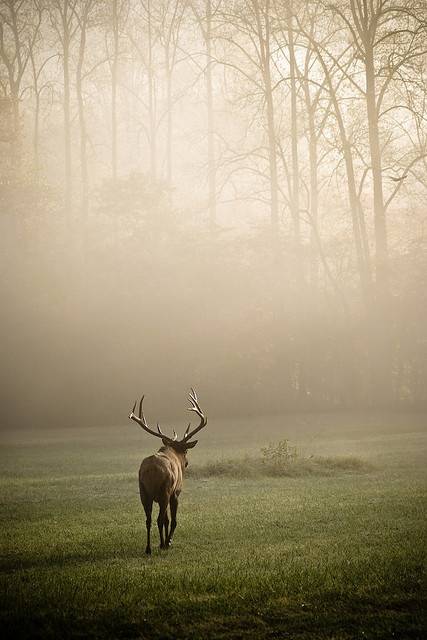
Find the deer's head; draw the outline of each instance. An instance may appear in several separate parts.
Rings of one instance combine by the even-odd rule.
[[[189,423],[183,437],[179,440],[176,432],[173,430],[174,437],[172,438],[163,433],[157,422],[157,431],[150,428],[144,415],[143,408],[144,394],[139,403],[139,411],[137,416],[135,413],[137,403],[136,401],[128,418],[134,421],[146,431],[152,435],[161,439],[164,447],[172,449],[180,460],[183,467],[186,467],[188,464],[186,456],[188,450],[193,448],[197,444],[197,440],[191,440],[200,430],[206,426],[207,420],[200,407],[197,395],[192,387],[189,394],[189,399],[191,406],[187,409],[196,413],[200,417],[200,422],[198,426],[190,431],[191,423]]]

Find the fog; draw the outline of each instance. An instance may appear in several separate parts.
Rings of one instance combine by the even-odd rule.
[[[123,424],[136,397],[145,392],[148,413],[161,420],[184,414],[188,387],[195,386],[210,417],[341,411],[419,411],[427,409],[427,263],[426,238],[427,152],[427,12],[424,1],[401,0],[317,2],[290,0],[0,0],[0,184],[2,427]]]

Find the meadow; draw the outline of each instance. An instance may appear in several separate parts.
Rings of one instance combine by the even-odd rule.
[[[425,416],[312,415],[211,421],[190,456],[190,465],[180,501],[177,529],[172,549],[159,551],[157,531],[154,527],[152,557],[145,557],[145,521],[138,494],[137,473],[141,458],[155,450],[159,444],[131,423],[117,427],[35,431],[24,430],[1,435],[1,638],[142,638],[171,639],[248,638],[379,639],[425,638],[426,459],[427,439]],[[272,468],[260,450],[287,438],[296,448],[296,459],[281,471]]]

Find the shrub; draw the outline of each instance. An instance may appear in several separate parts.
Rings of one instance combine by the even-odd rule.
[[[279,475],[293,463],[297,459],[298,455],[296,447],[290,445],[289,441],[287,439],[283,439],[276,444],[269,444],[267,447],[261,448],[262,458],[262,462],[270,471],[277,472]]]

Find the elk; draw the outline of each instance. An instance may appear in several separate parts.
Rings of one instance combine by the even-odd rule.
[[[178,440],[175,430],[173,439],[163,433],[157,422],[157,432],[149,427],[143,412],[144,394],[139,403],[139,415],[134,414],[137,402],[135,403],[129,417],[150,434],[161,439],[163,444],[157,453],[146,458],[142,461],[139,471],[139,488],[141,501],[146,515],[147,542],[145,553],[151,555],[151,547],[150,538],[153,501],[159,504],[159,512],[157,521],[160,538],[160,549],[166,549],[170,547],[177,522],[178,498],[182,489],[184,469],[188,466],[187,451],[195,446],[198,441],[191,441],[195,434],[206,426],[207,420],[200,407],[196,392],[191,388],[189,395],[190,406],[188,410],[196,413],[200,419],[200,424],[190,432],[191,423],[189,423],[182,439]],[[168,505],[170,509],[171,520],[169,526]]]

